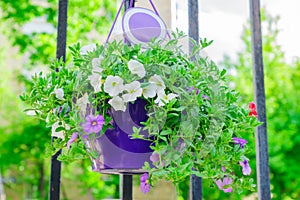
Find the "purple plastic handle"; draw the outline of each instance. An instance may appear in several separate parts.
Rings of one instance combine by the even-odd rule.
[[[111,28],[105,43],[107,44],[111,36],[112,32],[114,28],[118,17],[121,11],[123,4],[124,6],[125,0],[122,0],[122,2],[119,8],[115,18],[114,20]]]
[[[122,2],[119,8],[115,18],[113,22],[112,26],[110,30],[107,38],[105,43],[107,44],[111,36],[113,30],[115,26],[117,20],[120,14],[122,8],[125,2],[125,0],[122,0]],[[153,2],[151,1],[153,0],[149,0],[150,3],[153,9],[156,14],[156,15],[160,17],[160,16]],[[130,0],[130,8],[134,7],[133,6],[133,4],[134,0]],[[167,29],[166,31],[168,36],[171,40],[171,37]]]

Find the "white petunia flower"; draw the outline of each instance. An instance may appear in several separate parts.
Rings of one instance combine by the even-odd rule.
[[[107,77],[104,84],[104,91],[109,94],[109,95],[113,97],[114,96],[118,95],[119,93],[123,92],[124,87],[123,84],[123,79],[118,76],[111,76],[111,75]]]
[[[54,93],[57,99],[64,100],[66,100],[62,97],[64,97],[64,92],[62,88],[55,88],[54,91]]]
[[[114,96],[113,98],[108,101],[108,102],[114,109],[115,110],[117,111],[120,110],[124,112],[125,112],[126,108],[126,106],[123,100],[123,99],[118,96]]]
[[[84,46],[80,49],[80,54],[82,55],[86,55],[87,53],[92,51],[96,49],[96,44],[92,44]]]
[[[93,58],[92,61],[92,66],[93,68],[97,68],[101,66],[101,61],[105,58],[101,55],[97,58]]]
[[[102,81],[102,76],[98,74],[93,73],[93,74],[88,77],[88,80],[90,80],[90,84],[93,86],[94,90],[95,94],[96,93],[101,91]]]
[[[100,67],[101,61],[101,59],[99,58],[93,58],[92,61],[92,67],[95,68]]]
[[[158,92],[165,89],[166,87],[161,77],[160,76],[155,74],[155,75],[150,77],[149,82],[155,85],[156,89],[157,94]]]
[[[93,67],[92,69],[92,73],[97,73],[98,74],[102,73],[103,69],[99,67]]]
[[[142,90],[140,82],[136,81],[131,82],[133,83],[127,84],[124,86],[124,89],[129,92],[123,95],[123,97],[124,101],[127,102],[134,101],[139,97],[142,95]]]
[[[156,85],[152,84],[149,84],[149,85],[143,88],[143,92],[142,93],[145,98],[152,98],[156,96],[156,87],[157,89]]]
[[[88,99],[88,94],[86,93],[82,96],[84,97],[82,97],[77,100],[76,104],[79,108],[80,112],[82,116],[85,116],[86,112],[87,105],[90,103]]]
[[[179,96],[176,94],[171,93],[167,95],[165,93],[162,89],[161,91],[159,91],[157,95],[158,95],[157,100],[156,98],[155,103],[158,103],[158,106],[163,106],[171,100]]]
[[[135,60],[130,60],[128,63],[128,67],[132,74],[136,74],[141,78],[143,78],[144,77],[146,72],[143,64]]]
[[[55,137],[63,139],[64,137],[64,132],[66,131],[62,130],[57,132],[56,129],[60,127],[62,127],[66,130],[70,130],[70,126],[69,125],[64,123],[64,122],[58,122],[60,121],[56,122],[52,125],[52,137]],[[59,124],[61,123],[61,125]]]

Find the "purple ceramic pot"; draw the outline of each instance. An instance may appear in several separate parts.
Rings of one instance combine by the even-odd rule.
[[[112,111],[113,123],[113,128],[107,130],[105,134],[95,140],[85,142],[87,147],[92,150],[97,151],[99,155],[97,159],[92,159],[93,164],[92,166],[94,171],[103,173],[116,174],[130,174],[143,173],[146,171],[141,169],[145,161],[149,162],[151,165],[150,157],[153,151],[150,148],[151,142],[149,141],[138,139],[131,139],[130,136],[132,135],[134,126],[138,128],[141,127],[140,121],[141,122],[147,121],[146,101],[142,99],[138,99],[133,103],[128,103],[127,108],[125,112],[119,111]],[[146,138],[148,134],[146,131],[140,131]]]

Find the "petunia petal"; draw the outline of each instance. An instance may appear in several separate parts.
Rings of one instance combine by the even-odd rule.
[[[67,145],[67,149],[70,149],[70,145],[76,141],[78,137],[78,132],[74,132],[69,140],[68,139]]]

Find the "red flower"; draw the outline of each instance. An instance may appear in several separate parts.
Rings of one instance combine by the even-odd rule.
[[[256,106],[254,102],[250,102],[249,105],[250,113],[249,111],[249,116],[253,116],[257,118],[257,115]]]

